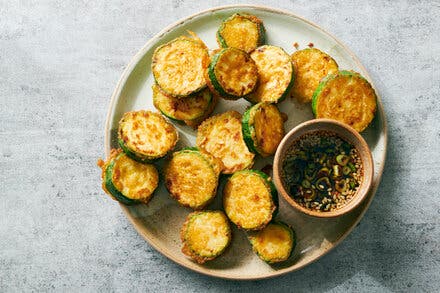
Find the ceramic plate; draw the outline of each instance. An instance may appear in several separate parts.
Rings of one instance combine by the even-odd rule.
[[[337,245],[352,231],[367,209],[379,184],[385,160],[387,136],[385,117],[380,97],[378,97],[378,110],[375,118],[369,128],[361,134],[366,139],[373,154],[375,171],[373,187],[366,201],[354,211],[342,217],[334,219],[314,219],[292,210],[280,196],[280,211],[277,218],[290,224],[297,233],[297,245],[291,258],[282,264],[271,266],[260,260],[253,252],[243,232],[233,228],[233,240],[228,250],[217,259],[202,265],[196,264],[181,253],[181,243],[179,237],[179,231],[186,217],[192,211],[178,205],[169,195],[163,185],[157,190],[154,197],[148,205],[121,206],[128,218],[137,230],[153,247],[173,261],[189,269],[208,275],[231,279],[258,279],[272,277],[300,269],[321,257]],[[331,55],[338,63],[341,69],[348,69],[358,71],[369,80],[369,75],[354,54],[336,39],[313,23],[291,13],[266,7],[241,5],[214,8],[188,17],[168,27],[148,41],[144,47],[136,54],[125,70],[112,96],[107,118],[105,145],[107,156],[111,148],[117,148],[116,132],[119,121],[124,112],[143,109],[153,110],[151,87],[154,82],[150,68],[152,55],[155,48],[183,34],[188,30],[195,32],[211,49],[217,48],[215,37],[216,32],[223,19],[236,12],[247,12],[255,15],[262,19],[266,29],[267,43],[283,47],[289,54],[295,51],[293,45],[296,41],[303,49],[310,43]],[[310,105],[299,105],[292,98],[288,98],[279,105],[281,111],[288,114],[288,120],[285,125],[287,131],[302,122],[313,118]],[[233,108],[242,114],[249,103],[242,99],[238,101],[221,100],[214,113],[220,113]],[[177,125],[181,138],[178,147],[194,145],[196,132],[187,126]],[[258,169],[272,163],[273,158],[264,159],[259,158],[253,168]],[[222,185],[216,199],[208,208],[213,209],[221,209],[221,195]],[[162,167],[166,162],[162,161],[157,164]]]

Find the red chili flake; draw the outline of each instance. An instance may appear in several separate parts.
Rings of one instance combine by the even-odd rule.
[[[314,44],[310,42],[308,45],[308,47],[313,48],[314,46]]]
[[[272,164],[268,164],[262,168],[261,171],[266,174],[266,175],[271,176],[272,170],[273,170],[273,166]]]
[[[296,41],[293,45],[294,48],[298,49],[299,47],[298,41],[297,43]]]
[[[104,168],[102,167],[106,164],[105,163],[100,157],[97,162],[97,166],[101,168]]]

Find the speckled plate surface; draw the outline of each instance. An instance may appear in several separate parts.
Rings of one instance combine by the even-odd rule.
[[[276,276],[300,269],[321,257],[341,242],[352,230],[360,220],[369,206],[379,184],[385,162],[387,139],[386,121],[380,96],[378,98],[378,110],[375,118],[367,130],[362,133],[372,151],[375,171],[372,188],[366,200],[353,212],[335,219],[315,219],[292,210],[280,196],[280,211],[277,218],[286,222],[293,227],[297,235],[297,245],[291,259],[281,264],[271,266],[260,260],[253,252],[243,232],[233,228],[233,240],[228,250],[217,259],[202,265],[196,264],[182,254],[179,232],[185,218],[191,210],[179,206],[169,195],[162,184],[148,205],[126,206],[121,207],[138,232],[157,250],[180,265],[203,274],[230,279],[260,279]],[[153,110],[151,87],[153,80],[150,68],[153,51],[158,46],[180,35],[185,34],[187,30],[193,31],[212,49],[217,47],[215,36],[216,31],[223,19],[236,12],[246,12],[254,14],[263,20],[266,29],[267,43],[283,47],[289,54],[296,50],[293,45],[296,41],[302,50],[311,42],[316,47],[330,54],[338,63],[341,69],[350,69],[359,72],[371,81],[369,75],[354,54],[336,39],[316,25],[287,11],[276,10],[268,7],[240,5],[214,8],[185,18],[168,27],[148,41],[145,45],[133,58],[123,73],[111,99],[106,124],[105,150],[108,156],[111,148],[117,147],[116,132],[119,120],[124,112],[143,109]],[[280,110],[288,114],[288,120],[285,125],[287,131],[302,122],[313,118],[310,105],[301,105],[289,98],[280,104]],[[214,113],[220,113],[230,109],[234,109],[243,113],[249,103],[243,100],[233,102],[221,100]],[[186,126],[176,125],[182,137],[177,148],[195,144],[195,131]],[[221,182],[216,200],[207,208],[214,209],[221,209],[221,198],[222,184]],[[267,159],[257,159],[254,169],[260,169],[273,161],[272,157]],[[161,167],[167,162],[163,160],[157,164]]]

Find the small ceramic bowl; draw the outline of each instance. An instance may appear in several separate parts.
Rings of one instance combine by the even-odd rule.
[[[291,130],[282,140],[277,150],[274,158],[273,175],[275,185],[286,201],[295,209],[310,216],[322,218],[328,218],[337,217],[347,213],[354,209],[366,198],[373,180],[373,164],[372,155],[366,142],[358,132],[349,126],[337,121],[329,119],[315,119],[303,123]],[[357,150],[363,165],[363,175],[358,190],[351,200],[345,205],[338,209],[329,211],[318,211],[306,208],[297,203],[289,194],[282,177],[282,166],[287,152],[293,143],[305,134],[317,131],[325,131],[336,135],[354,146]]]

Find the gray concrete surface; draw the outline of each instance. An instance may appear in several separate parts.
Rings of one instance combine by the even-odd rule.
[[[111,1],[0,1],[0,205],[0,292],[44,291],[73,292],[113,291],[126,292],[149,291],[262,291],[335,292],[440,291],[440,101],[440,1],[434,1],[288,1],[257,1],[253,2],[290,10],[317,23],[338,37],[356,53],[373,77],[383,98],[389,125],[389,151],[383,179],[374,202],[359,226],[340,246],[322,259],[300,271],[270,280],[247,282],[232,282],[203,276],[180,267],[158,253],[139,236],[126,219],[117,204],[105,197],[100,190],[99,171],[95,164],[97,158],[103,156],[104,124],[109,98],[126,64],[149,38],[176,19],[210,7],[233,3],[233,1]]]

